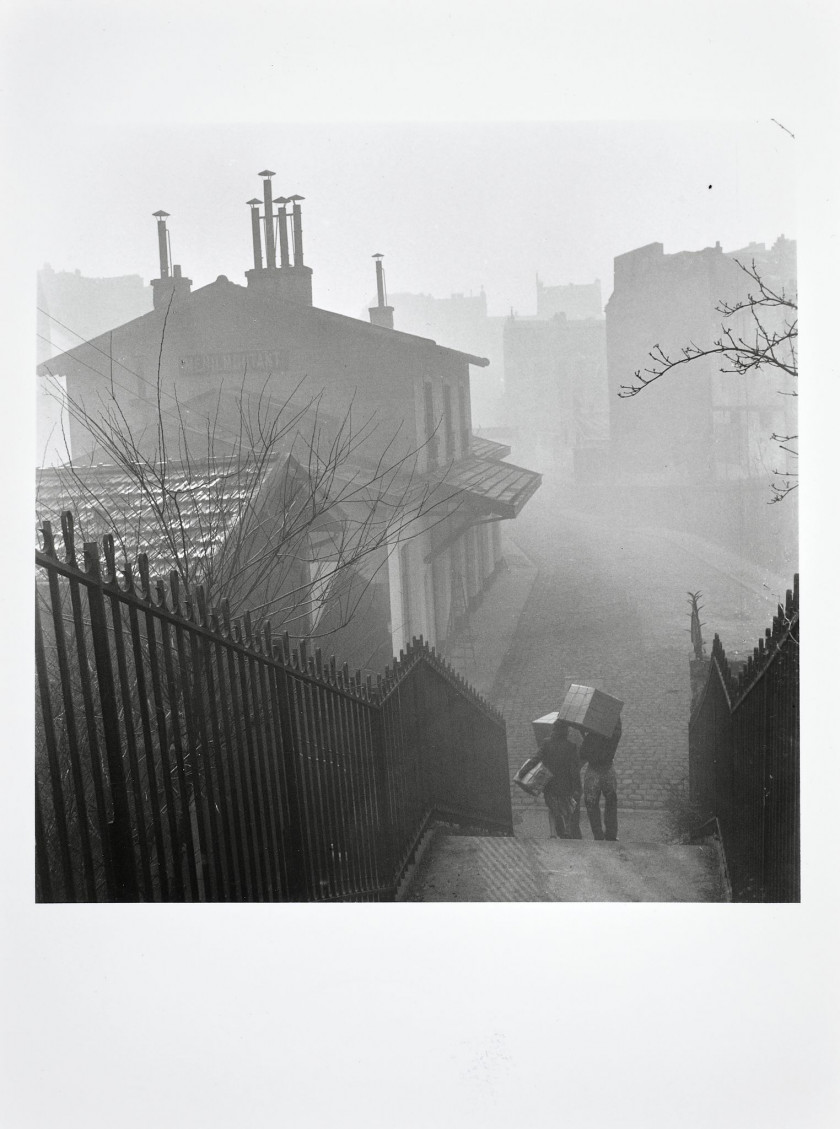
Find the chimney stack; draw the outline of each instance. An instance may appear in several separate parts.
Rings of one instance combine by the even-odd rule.
[[[168,253],[166,220],[170,214],[160,210],[153,214],[157,221],[157,227],[160,267],[160,275],[161,279],[165,279],[169,277]]]
[[[274,237],[274,215],[273,210],[271,177],[276,175],[273,171],[265,169],[257,175],[264,177],[264,211],[265,233],[266,267],[271,269],[276,267],[276,261]]]
[[[262,255],[259,208],[259,199],[253,198],[247,202],[251,209],[252,240],[253,244],[254,264],[254,269],[259,270],[262,268]]]
[[[385,285],[384,270],[382,262],[383,254],[377,253],[372,256],[376,263],[376,276],[378,305],[369,309],[371,323],[388,329],[394,329],[393,314],[393,308],[387,304],[387,299]]]
[[[170,302],[175,303],[190,294],[192,283],[190,279],[182,277],[181,266],[176,264],[171,277],[169,264],[171,256],[166,219],[170,215],[161,209],[153,214],[157,221],[158,241],[161,277],[150,281],[153,291],[153,309],[168,308]]]
[[[252,209],[252,231],[254,247],[254,268],[245,271],[248,286],[282,301],[312,306],[312,269],[304,265],[300,201],[305,198],[299,196],[271,198],[271,177],[277,174],[267,169],[259,174],[264,178],[265,267],[259,248],[259,201],[255,199],[248,202]],[[290,250],[287,205],[290,201],[293,205],[292,217],[293,261],[290,261]],[[280,252],[280,266],[277,265],[274,220],[274,204],[278,205],[276,216],[278,223],[277,236]]]
[[[299,195],[295,195],[289,198],[293,205],[292,223],[293,229],[293,261],[295,267],[304,267],[303,252],[301,210],[299,201],[305,198]]]
[[[280,245],[281,269],[286,268],[290,265],[289,261],[288,222],[288,218],[286,210],[286,204],[290,201],[284,197],[278,197],[273,202],[280,205],[277,213],[278,219],[278,232]]]

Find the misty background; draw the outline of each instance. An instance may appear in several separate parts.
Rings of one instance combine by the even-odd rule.
[[[153,211],[168,210],[173,256],[197,288],[223,274],[238,282],[251,264],[249,200],[259,186],[257,171],[274,168],[277,194],[302,194],[306,259],[314,270],[314,305],[356,317],[365,316],[374,288],[371,254],[384,252],[389,292],[421,293],[441,297],[485,291],[489,315],[534,314],[536,272],[548,284],[600,282],[605,303],[612,289],[612,257],[649,242],[663,242],[666,254],[721,243],[725,250],[796,235],[794,209],[794,140],[769,118],[763,121],[707,122],[335,123],[134,126],[58,131],[50,139],[51,173],[31,183],[38,222],[31,249],[38,263],[96,278],[138,273],[146,281],[158,273]]]

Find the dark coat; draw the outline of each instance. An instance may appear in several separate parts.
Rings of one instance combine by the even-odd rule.
[[[580,761],[587,762],[592,768],[603,769],[610,767],[614,759],[616,751],[622,732],[620,717],[612,736],[604,737],[591,731],[585,733],[580,753]]]
[[[577,746],[565,737],[554,732],[539,746],[539,757],[553,775],[543,791],[568,796],[581,796],[580,765]]]

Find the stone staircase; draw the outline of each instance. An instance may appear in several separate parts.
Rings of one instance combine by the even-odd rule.
[[[438,827],[433,833],[401,900],[439,902],[613,902],[718,902],[727,900],[720,858],[715,844],[687,845],[619,841],[615,843],[539,838],[462,835]]]

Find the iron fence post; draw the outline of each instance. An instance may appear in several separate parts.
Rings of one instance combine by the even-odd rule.
[[[369,690],[366,702],[371,729],[374,776],[374,785],[377,795],[376,809],[380,816],[379,838],[381,846],[380,858],[384,864],[384,876],[388,884],[389,892],[393,886],[392,898],[396,898],[395,871],[395,862],[388,773],[388,751],[386,747],[382,701],[371,701],[372,696]]]
[[[97,543],[89,542],[84,544],[85,571],[97,582],[88,587],[88,594],[94,655],[102,714],[102,722],[113,809],[113,820],[108,829],[113,861],[115,890],[110,892],[120,901],[137,901],[139,896],[137,873],[134,857],[126,779],[123,761],[114,679],[112,670]]]

